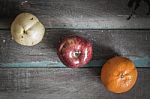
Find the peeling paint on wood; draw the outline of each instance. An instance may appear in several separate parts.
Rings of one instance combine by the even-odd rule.
[[[0,67],[14,67],[18,68],[17,67],[21,68],[34,67],[42,67],[40,68],[49,67],[53,67],[51,68],[58,67],[67,67],[64,65],[59,61],[53,62],[55,61],[36,61],[34,62],[26,62],[16,63],[18,62],[10,63],[0,63]],[[134,61],[136,67],[150,67],[150,58],[147,57],[141,58],[127,57],[132,60],[133,60],[133,63]],[[104,64],[106,60],[102,59],[98,60],[92,60],[91,62],[84,66],[85,67],[100,67]]]
[[[83,37],[89,40],[93,43],[94,49],[94,53],[92,61],[85,67],[101,67],[104,62],[109,58],[113,56],[119,55],[127,57],[134,61],[137,67],[150,67],[149,63],[150,61],[150,31],[148,30],[75,30],[69,29],[71,30],[63,29],[47,29],[43,41],[37,45],[32,47],[28,47],[22,46],[18,44],[14,41],[11,38],[10,32],[7,30],[0,30],[0,40],[1,38],[0,45],[0,51],[1,55],[0,60],[0,67],[65,67],[60,61],[56,53],[56,48],[60,38],[64,37],[68,35],[78,35]],[[2,41],[5,40],[5,43]]]

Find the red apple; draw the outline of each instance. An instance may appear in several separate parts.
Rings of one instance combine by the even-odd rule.
[[[78,36],[69,36],[65,38],[64,38],[60,44],[58,48],[58,49],[57,53],[60,59],[63,63],[69,67],[74,68],[82,67],[83,66],[89,62],[92,58],[93,50],[92,44],[90,42],[83,38]]]

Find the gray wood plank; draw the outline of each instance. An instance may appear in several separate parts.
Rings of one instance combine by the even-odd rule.
[[[15,16],[21,12],[30,12],[34,14],[42,21],[46,28],[63,28],[88,29],[86,28],[95,29],[149,29],[150,27],[150,18],[146,14],[148,11],[148,5],[144,2],[140,2],[140,6],[138,8],[136,12],[136,15],[131,18],[131,20],[126,20],[130,14],[132,10],[133,9],[129,9],[127,5],[129,0],[37,0],[1,0],[0,3],[0,17],[1,15],[0,22],[0,28],[9,28],[11,23]],[[135,1],[139,1],[137,0],[132,0]]]
[[[106,59],[113,57],[111,56],[121,55],[129,58],[134,61],[137,67],[149,67],[150,65],[150,31],[148,30],[83,30],[53,29],[47,29],[46,32],[45,37],[44,37],[42,42],[35,46],[31,47],[29,47],[21,46],[11,39],[11,36],[10,31],[6,30],[0,30],[0,67],[65,67],[60,61],[56,53],[56,48],[58,44],[60,38],[62,38],[68,35],[78,35],[83,37],[89,40],[93,43],[94,49],[94,53],[92,61],[87,65],[84,67],[100,67],[104,63]]]
[[[21,68],[1,68],[0,71],[0,99],[78,99],[100,99],[98,98],[107,99],[149,99],[150,97],[149,91],[150,89],[149,82],[150,84],[150,76],[149,78],[150,73],[150,69],[146,68],[138,68],[138,74],[139,72],[138,79],[136,83],[136,84],[129,92],[121,94],[115,94],[107,91],[104,87],[100,80],[100,68],[73,69],[65,68]]]

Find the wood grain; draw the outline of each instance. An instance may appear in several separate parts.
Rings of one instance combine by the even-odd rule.
[[[146,14],[148,11],[148,6],[145,2],[141,2],[139,7],[136,12],[136,16],[135,14],[131,19],[132,20],[126,20],[131,13],[132,9],[129,9],[127,5],[129,0],[38,0],[38,3],[37,0],[1,0],[0,3],[0,28],[3,29],[9,28],[12,21],[15,17],[18,14],[22,12],[29,12],[35,14],[42,22],[45,26],[47,28],[62,28],[83,29],[149,29],[150,27],[150,18]]]
[[[137,67],[150,67],[150,31],[148,30],[75,30],[69,29],[71,30],[65,29],[47,29],[46,32],[45,36],[42,42],[35,46],[31,47],[29,47],[21,46],[11,39],[11,36],[10,31],[6,30],[0,30],[0,56],[1,54],[0,61],[0,67],[65,67],[60,61],[56,53],[56,48],[60,39],[68,35],[78,35],[83,37],[89,40],[93,43],[94,51],[93,60],[87,65],[84,67],[100,67],[104,63],[106,59],[113,57],[111,56],[121,55],[129,58],[134,61]]]
[[[136,12],[136,14],[130,20],[126,20],[131,12],[132,9],[129,9],[127,5],[129,0],[37,0],[0,0],[0,99],[101,99],[150,99],[150,93],[149,95],[150,85],[149,87],[150,79],[150,68],[138,68],[138,79],[136,84],[131,91],[121,94],[115,94],[107,91],[104,87],[100,80],[100,72],[101,68],[94,68],[99,67],[109,58],[113,56],[120,55],[127,57],[134,61],[137,67],[150,67],[150,18],[146,14],[148,10],[148,6],[143,2],[141,2],[139,7]],[[66,67],[60,61],[56,53],[56,48],[58,44],[59,39],[68,35],[78,35],[90,40],[93,44],[94,48],[94,53],[92,61],[87,65],[83,68],[77,69],[63,68],[62,67]],[[11,39],[10,31],[9,29],[12,22],[18,13],[22,12],[29,12],[37,16],[41,22],[45,25],[46,33],[44,38],[42,42],[35,46],[29,47],[21,46]],[[51,67],[49,68],[30,68],[32,67]],[[19,68],[7,68],[9,67],[21,67]],[[55,67],[61,67],[61,68],[53,68]],[[25,67],[31,67],[29,68],[23,68]]]
[[[148,68],[138,68],[139,75],[136,84],[133,88],[133,89],[126,93],[120,94],[114,94],[106,90],[100,80],[100,68],[83,69],[82,67],[82,69],[56,68],[18,68],[2,69],[1,67],[0,72],[0,99],[51,99],[49,98],[56,99],[99,99],[100,97],[104,99],[149,99],[150,97],[149,91],[150,89],[149,82],[150,84],[150,76],[149,78],[150,73]]]

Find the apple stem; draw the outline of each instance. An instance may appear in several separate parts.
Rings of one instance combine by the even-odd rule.
[[[74,57],[76,57],[76,58],[80,56],[81,52],[79,51],[75,51],[74,53]]]

